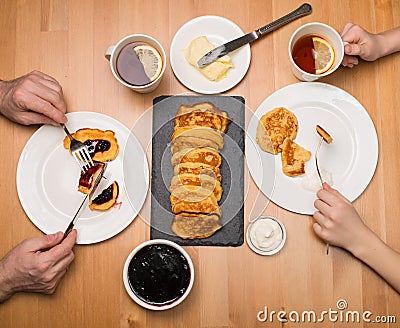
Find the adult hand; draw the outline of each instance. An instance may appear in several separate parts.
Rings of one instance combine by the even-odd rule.
[[[342,40],[349,43],[344,48],[345,54],[344,58],[342,62],[343,66],[346,66],[351,68],[359,63],[357,56],[367,61],[374,61],[382,56],[382,35],[369,33],[364,29],[358,25],[347,23],[344,28],[341,35],[342,36]]]
[[[74,229],[61,244],[64,233],[60,232],[37,238],[26,239],[10,251],[6,255],[0,262],[0,303],[11,297],[15,292],[37,292],[46,294],[50,294],[54,293],[63,276],[66,272],[69,265],[74,260],[74,255],[72,249],[76,241],[77,233]]]
[[[353,253],[367,242],[367,237],[376,236],[363,222],[353,205],[342,195],[336,190],[332,188],[325,182],[323,188],[317,192],[318,199],[313,203],[317,210],[313,216],[316,222],[313,225],[315,233],[322,239],[332,245],[338,246],[348,250]]]
[[[65,115],[66,111],[66,107],[61,86],[54,78],[38,71],[34,71],[28,74],[11,81],[0,81],[0,113],[11,120],[24,125],[35,124],[43,124],[41,123],[56,125],[60,123],[64,123],[68,120]]]

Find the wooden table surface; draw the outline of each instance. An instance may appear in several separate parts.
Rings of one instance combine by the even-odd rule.
[[[139,216],[120,234],[102,243],[74,247],[76,258],[54,295],[18,294],[0,307],[0,327],[278,327],[282,325],[275,316],[273,322],[259,322],[257,313],[267,307],[269,311],[316,311],[338,310],[337,300],[346,300],[349,311],[372,311],[371,321],[378,316],[394,316],[400,321],[400,296],[372,270],[345,251],[331,246],[329,257],[324,254],[325,245],[312,232],[312,217],[291,213],[270,202],[262,212],[279,217],[286,226],[288,237],[285,247],[276,256],[262,257],[252,252],[245,243],[240,247],[186,247],[193,260],[195,268],[195,284],[188,298],[176,308],[162,312],[147,311],[134,303],[125,291],[122,280],[122,269],[126,257],[135,246],[149,238],[149,227],[146,221],[150,215],[149,196]],[[218,15],[230,19],[246,31],[251,31],[297,8],[303,1],[257,0],[246,1],[126,0],[0,0],[0,79],[11,79],[35,70],[40,70],[55,77],[62,84],[69,111],[92,111],[106,114],[131,127],[152,105],[153,98],[160,95],[175,95],[191,92],[174,77],[169,61],[161,84],[156,91],[144,95],[132,92],[119,84],[113,77],[104,54],[106,47],[132,32],[152,35],[160,41],[168,54],[173,36],[184,23],[200,15]],[[370,63],[364,62],[354,69],[341,68],[323,81],[343,89],[359,100],[371,117],[377,132],[379,144],[379,158],[375,175],[366,190],[354,203],[368,225],[393,248],[400,251],[400,168],[398,161],[400,150],[400,119],[398,105],[400,85],[399,54]],[[353,21],[373,32],[378,32],[400,25],[400,2],[396,0],[309,0],[313,7],[312,15],[297,20],[251,45],[252,56],[250,68],[242,82],[224,94],[243,96],[249,109],[254,112],[264,99],[278,89],[298,81],[291,73],[286,49],[290,35],[300,25],[314,21],[326,23],[340,31],[346,22]],[[23,147],[38,127],[18,126],[0,116],[0,147],[2,154],[0,169],[1,221],[0,257],[23,239],[43,235],[29,220],[19,202],[16,186],[16,167]],[[245,228],[251,217],[253,200],[258,191],[252,179],[247,175],[249,189],[245,205]],[[348,327],[350,323],[334,323],[326,317],[323,322],[311,324],[288,322],[287,327]],[[394,327],[398,324],[364,322],[351,325],[357,327]]]

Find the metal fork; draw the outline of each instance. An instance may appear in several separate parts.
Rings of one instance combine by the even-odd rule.
[[[323,180],[319,169],[318,160],[318,152],[321,147],[322,143],[324,139],[325,138],[321,137],[315,152],[315,161],[317,172],[321,183],[321,187],[323,184]],[[329,243],[326,243],[326,255],[330,254],[329,253],[329,249],[330,247]]]
[[[83,172],[87,171],[89,168],[94,166],[93,162],[86,145],[73,137],[70,133],[67,128],[64,124],[60,124],[69,138],[70,140],[70,149],[73,156],[77,162],[80,168]]]
[[[323,184],[323,180],[321,176],[321,174],[319,168],[317,154],[318,156],[318,152],[324,139],[323,138],[322,136],[319,141],[318,145],[315,152],[315,161],[317,172],[321,183],[321,187]]]

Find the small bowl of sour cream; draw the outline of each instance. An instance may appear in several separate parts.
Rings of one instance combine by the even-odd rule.
[[[280,251],[284,245],[286,241],[286,231],[285,227],[282,222],[278,219],[272,216],[260,216],[250,222],[248,226],[246,236],[247,242],[250,248],[256,253],[262,255],[272,255]]]

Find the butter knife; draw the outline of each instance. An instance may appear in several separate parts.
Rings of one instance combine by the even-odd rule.
[[[304,3],[300,7],[286,15],[256,30],[213,49],[198,60],[197,64],[199,68],[205,67],[213,62],[219,58],[249,43],[254,41],[259,38],[271,32],[292,21],[309,14],[312,12],[312,8],[310,4]]]
[[[61,240],[64,240],[72,230],[79,216],[79,214],[84,206],[84,205],[89,197],[92,197],[100,183],[101,179],[102,179],[108,163],[104,163],[102,170],[95,180],[94,185],[90,193],[85,196],[83,200],[72,219],[64,233],[63,239]]]

